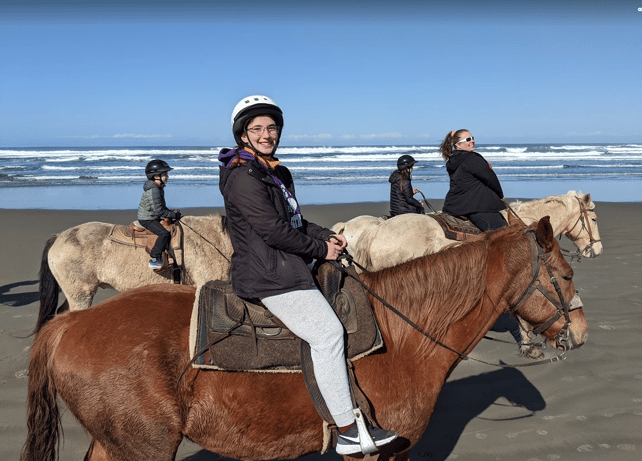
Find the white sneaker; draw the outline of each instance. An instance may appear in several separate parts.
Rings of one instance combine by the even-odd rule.
[[[338,435],[338,439],[336,449],[337,453],[343,455],[348,455],[357,453],[361,453],[361,449],[359,435],[357,425],[354,424],[344,433],[337,431]],[[367,427],[370,434],[377,447],[384,445],[392,441],[398,437],[398,432],[386,430],[368,425]]]

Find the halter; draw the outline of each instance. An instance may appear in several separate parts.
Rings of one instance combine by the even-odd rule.
[[[528,229],[524,231],[528,237],[531,244],[531,264],[533,275],[531,282],[520,297],[516,305],[510,308],[510,312],[514,314],[519,310],[535,291],[539,291],[550,302],[557,308],[557,313],[539,327],[531,331],[536,335],[545,331],[562,316],[564,316],[565,322],[564,326],[560,329],[555,338],[557,346],[568,350],[568,342],[569,336],[568,327],[571,322],[569,314],[571,311],[582,307],[583,305],[577,291],[569,302],[565,301],[558,282],[551,269],[548,260],[550,254],[545,254],[541,246],[537,242],[533,229]],[[558,298],[557,300],[551,292],[543,286],[539,278],[539,272],[543,261]]]
[[[587,208],[579,197],[575,196],[574,198],[578,201],[580,209],[580,213],[577,219],[573,225],[566,234],[571,240],[574,244],[579,238],[574,238],[570,236],[570,232],[581,222],[582,228],[581,230],[585,230],[589,236],[589,244],[584,248],[578,251],[579,255],[583,254],[586,252],[590,251],[595,243],[601,242],[601,239],[594,239],[590,224],[590,220],[587,215],[588,211],[593,211],[595,208],[589,209]]]

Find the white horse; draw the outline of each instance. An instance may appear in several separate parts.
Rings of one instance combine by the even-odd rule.
[[[124,291],[145,285],[160,283],[172,283],[173,279],[169,272],[158,273],[148,268],[149,255],[143,246],[135,247],[116,242],[109,238],[113,224],[98,222],[88,222],[68,229],[50,238],[43,251],[40,273],[40,312],[35,332],[56,314],[59,288],[67,298],[59,310],[82,310],[90,307],[98,288],[113,288],[119,291]],[[184,269],[184,284],[196,286],[211,280],[224,280],[229,278],[230,262],[233,251],[224,216],[218,215],[208,216],[185,216],[181,218],[184,235],[182,256]]]
[[[404,214],[388,219],[366,216],[359,216],[347,222],[334,224],[332,230],[338,233],[343,233],[348,241],[348,248],[355,261],[370,272],[397,265],[414,258],[437,252],[446,247],[463,243],[447,239],[440,225],[431,216],[416,214]],[[528,225],[533,223],[545,216],[549,216],[555,236],[565,235],[571,239],[578,248],[582,256],[593,258],[601,254],[602,248],[594,206],[589,194],[583,194],[570,191],[565,195],[553,196],[526,202],[517,202],[510,204],[511,209]],[[520,344],[520,354],[535,359],[543,358],[544,354],[538,347],[530,344],[530,339],[524,334],[525,328],[520,328],[518,333],[514,331],[513,335]],[[508,220],[508,214],[504,211],[504,217]],[[510,329],[509,318],[506,324]]]
[[[412,214],[402,214],[389,219],[364,215],[345,222],[339,222],[332,227],[333,231],[345,235],[348,242],[348,250],[358,263],[371,271],[393,266],[422,255],[434,253],[449,245],[461,243],[446,238],[440,225],[428,215]],[[598,256],[602,251],[594,204],[589,195],[570,191],[566,195],[550,196],[545,198],[524,202],[516,202],[509,205],[528,226],[545,216],[550,216],[555,236],[565,235],[573,241],[583,256],[592,258]],[[507,209],[503,213],[507,219]]]

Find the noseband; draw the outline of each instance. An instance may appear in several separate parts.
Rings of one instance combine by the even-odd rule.
[[[560,329],[555,338],[557,347],[562,347],[567,351],[569,335],[568,328],[571,322],[569,314],[570,312],[583,306],[578,291],[569,302],[565,301],[558,282],[552,271],[548,261],[549,254],[545,254],[542,247],[537,242],[533,229],[527,229],[525,232],[529,238],[531,245],[531,264],[533,275],[532,280],[519,299],[516,305],[510,308],[510,312],[514,314],[519,310],[535,291],[542,293],[546,298],[550,302],[557,308],[557,313],[539,327],[533,330],[533,333],[537,335],[545,331],[562,316],[564,316],[565,322],[564,326]],[[539,278],[539,273],[542,261],[547,269],[550,280],[554,287],[557,295],[557,299],[549,290],[544,287]]]
[[[570,232],[581,222],[582,228],[581,230],[585,230],[588,234],[589,238],[589,244],[584,248],[579,251],[582,255],[587,252],[590,251],[595,243],[601,242],[601,239],[598,240],[594,239],[591,228],[590,224],[590,220],[587,214],[588,211],[593,211],[593,209],[588,209],[580,199],[578,196],[574,197],[578,200],[580,211],[578,218],[567,234],[574,243],[579,238],[574,238],[570,236]]]

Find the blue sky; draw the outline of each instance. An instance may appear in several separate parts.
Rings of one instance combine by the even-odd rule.
[[[140,0],[109,2],[21,0],[0,0],[0,147],[61,146],[225,146],[231,144],[230,113],[237,101],[250,94],[265,94],[277,101],[286,114],[282,145],[438,144],[451,129],[468,128],[480,143],[565,143],[642,142],[642,1],[514,1],[412,2],[408,1],[318,2],[223,2]]]

